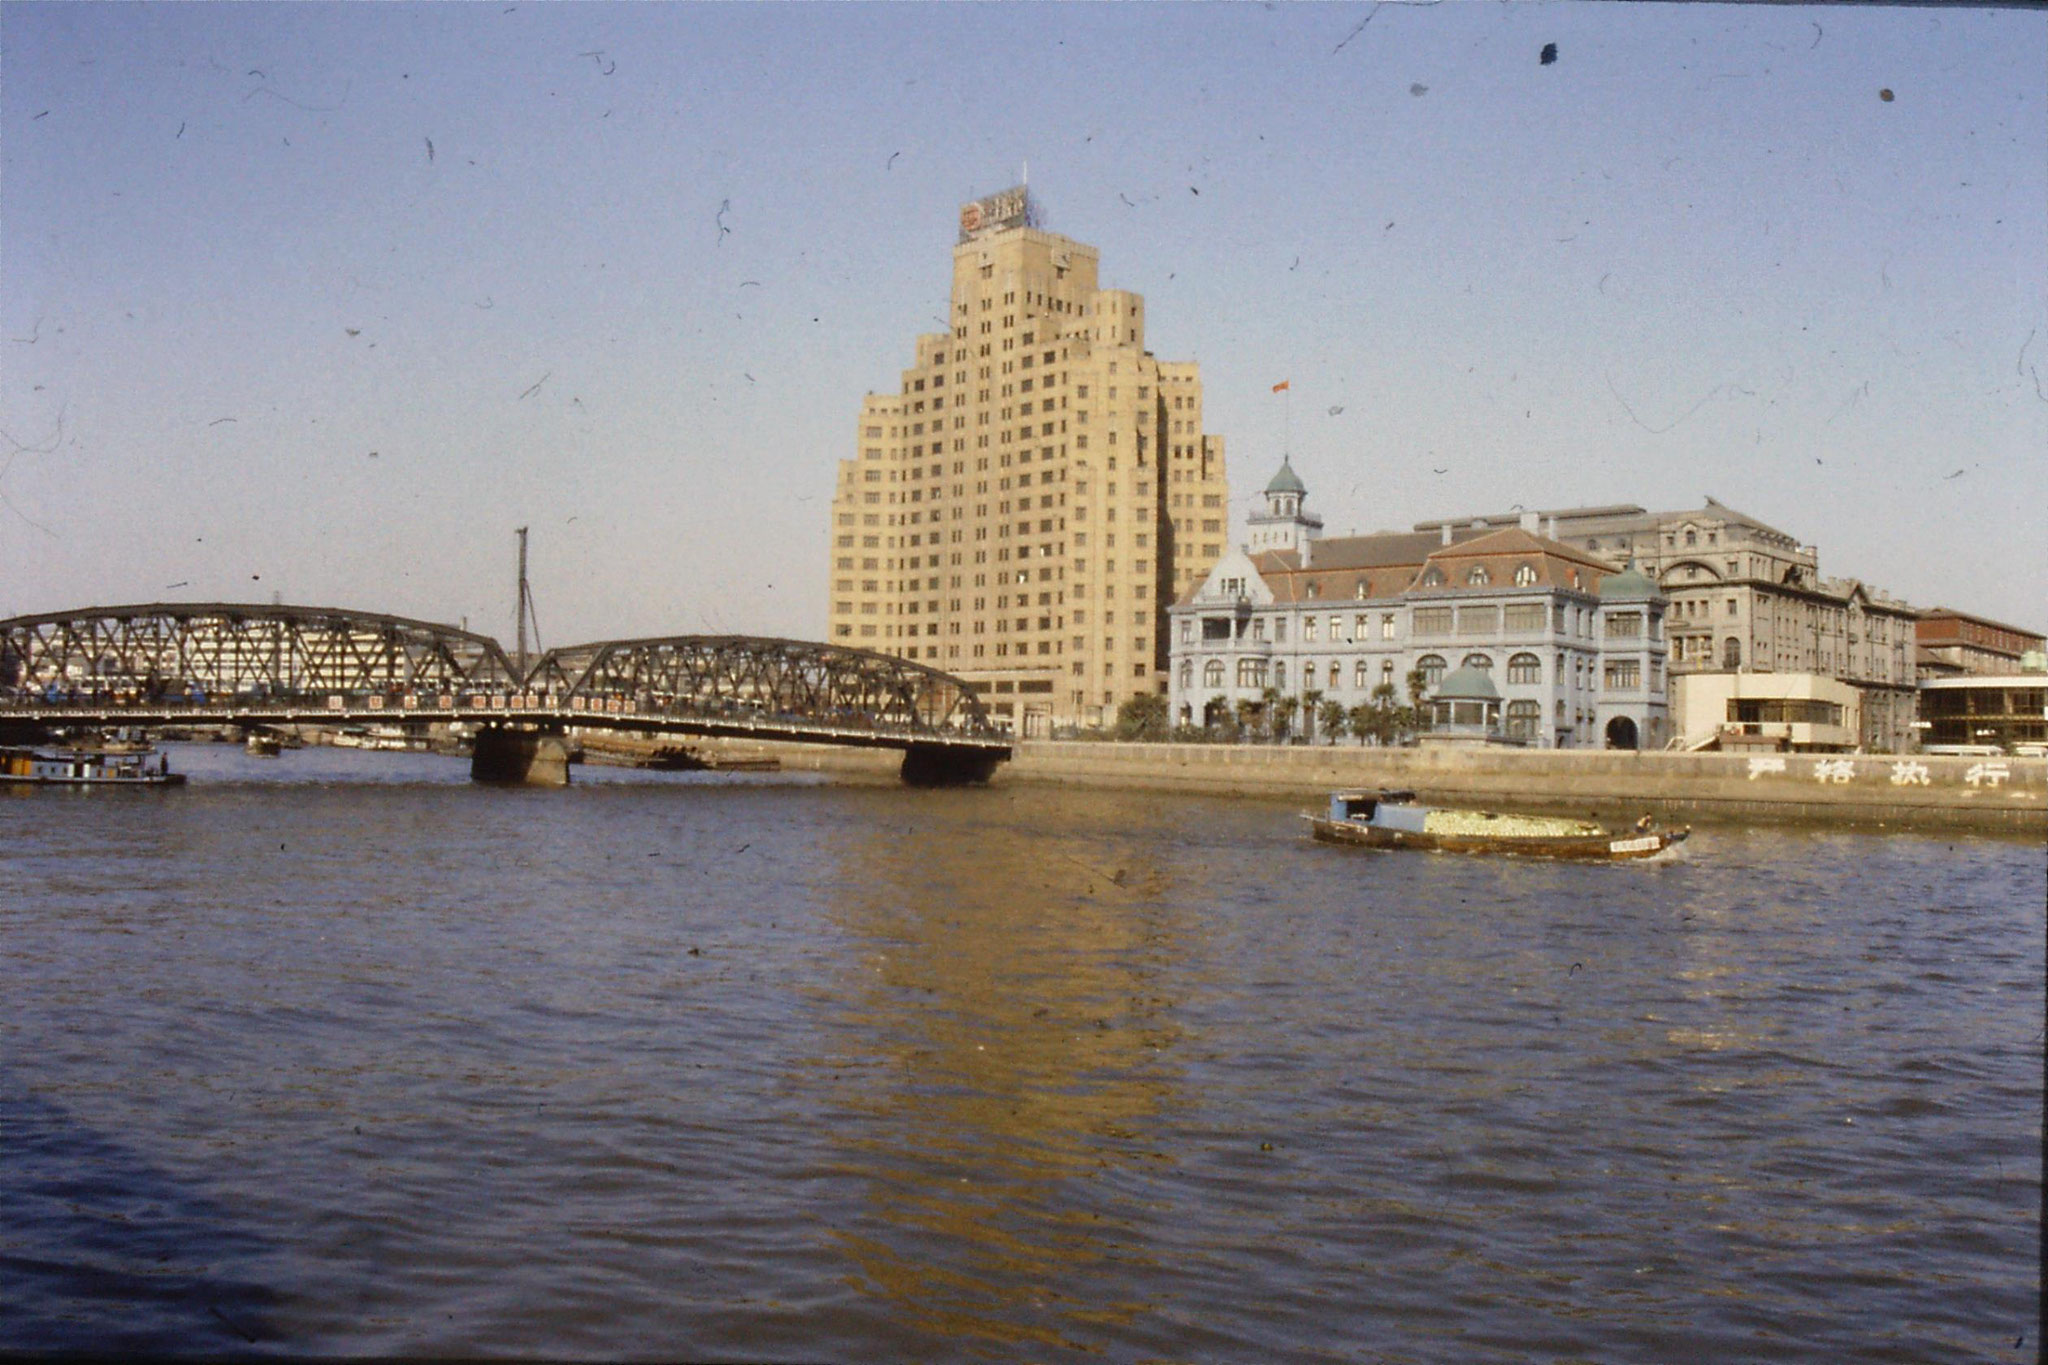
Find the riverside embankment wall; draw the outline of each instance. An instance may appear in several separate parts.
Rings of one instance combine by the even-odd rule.
[[[1508,809],[1633,818],[1647,812],[1672,820],[1791,821],[1868,826],[1942,828],[2048,835],[2048,760],[1852,755],[1791,755],[1545,750],[1435,746],[1401,749],[1337,746],[1195,745],[1028,741],[998,773],[997,782],[1049,782],[1106,787],[1296,797],[1316,801],[1335,788],[1412,788],[1425,800]]]

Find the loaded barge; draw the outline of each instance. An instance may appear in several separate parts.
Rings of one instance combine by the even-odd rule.
[[[1630,832],[1614,833],[1596,823],[1565,818],[1500,814],[1493,812],[1436,808],[1418,804],[1412,791],[1355,792],[1333,792],[1327,816],[1304,814],[1317,841],[1382,849],[1405,849],[1465,853],[1492,853],[1583,861],[1617,861],[1653,858],[1687,839],[1690,828],[1657,829],[1647,815]]]

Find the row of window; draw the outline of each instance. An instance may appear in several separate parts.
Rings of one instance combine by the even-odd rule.
[[[1288,686],[1287,661],[1270,661],[1256,656],[1236,660],[1236,687],[1262,689],[1268,684],[1284,689]],[[1609,691],[1631,691],[1641,689],[1643,674],[1640,661],[1634,658],[1606,659],[1602,673],[1603,688]],[[1543,683],[1542,660],[1534,653],[1522,652],[1509,657],[1506,674],[1509,685],[1535,685]],[[1331,691],[1343,688],[1343,660],[1329,662],[1326,673],[1313,661],[1302,666],[1301,686],[1305,692],[1326,685]],[[1449,665],[1443,655],[1423,655],[1415,665],[1428,689],[1440,687]],[[1224,659],[1211,657],[1201,665],[1204,687],[1222,688],[1228,671]],[[1367,659],[1359,659],[1353,664],[1351,687],[1362,692],[1374,683]],[[1488,655],[1476,653],[1465,656],[1461,666],[1490,674],[1495,664]],[[1178,674],[1183,691],[1193,686],[1195,660],[1182,659]],[[1396,685],[1394,660],[1381,659],[1378,682]],[[1648,674],[1652,691],[1661,687],[1662,670],[1659,661],[1651,660]],[[1590,686],[1590,677],[1582,660],[1575,680],[1580,687]],[[1558,655],[1558,681],[1564,681],[1565,655]]]
[[[1512,574],[1512,583],[1516,586],[1534,586],[1539,580],[1538,571],[1532,563],[1524,562],[1517,565]],[[1469,586],[1486,586],[1492,583],[1492,573],[1485,564],[1474,564],[1464,574],[1464,583]],[[1436,587],[1447,585],[1448,579],[1441,566],[1429,565],[1419,582],[1422,587]],[[1316,584],[1310,584],[1310,596],[1316,596]],[[1576,574],[1572,584],[1577,585]]]
[[[1547,606],[1540,602],[1502,605],[1418,607],[1411,609],[1411,632],[1415,637],[1538,634],[1548,628],[1561,635],[1572,627],[1579,635],[1591,637],[1594,610],[1586,607]],[[1334,612],[1323,618],[1308,612],[1298,618],[1302,643],[1316,643],[1326,618],[1328,644],[1361,643],[1372,637],[1375,614],[1362,612],[1351,617],[1349,634],[1345,633],[1346,617]],[[1287,644],[1290,617],[1258,615],[1241,624],[1222,616],[1201,617],[1201,640],[1226,640],[1248,628],[1251,639],[1264,642],[1268,637],[1267,623],[1270,618],[1272,643]],[[1612,612],[1606,617],[1605,634],[1618,639],[1639,639],[1645,631],[1645,615],[1639,612]],[[1376,614],[1378,639],[1397,639],[1397,612],[1381,612]],[[1195,621],[1184,617],[1177,633],[1182,644],[1195,640]],[[1243,594],[1242,580],[1226,580],[1220,585],[1225,594]],[[1646,622],[1653,639],[1660,631],[1661,617],[1651,613]]]

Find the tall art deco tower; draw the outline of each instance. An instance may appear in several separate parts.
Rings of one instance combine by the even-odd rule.
[[[860,413],[855,456],[840,462],[832,513],[831,639],[932,665],[975,684],[995,717],[1023,736],[1112,719],[1121,701],[1163,688],[1167,658],[1166,607],[1203,578],[1227,544],[1227,489],[1222,438],[1202,432],[1202,385],[1196,363],[1158,361],[1145,347],[1142,297],[1097,286],[1097,250],[1041,228],[1021,186],[963,206],[953,260],[949,332],[920,335],[897,392],[866,397]]]

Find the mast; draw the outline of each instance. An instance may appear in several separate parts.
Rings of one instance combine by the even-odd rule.
[[[516,664],[522,685],[528,670],[527,622],[531,608],[531,601],[527,570],[528,527],[522,526],[516,532],[518,542],[517,563],[516,644],[517,652]]]

